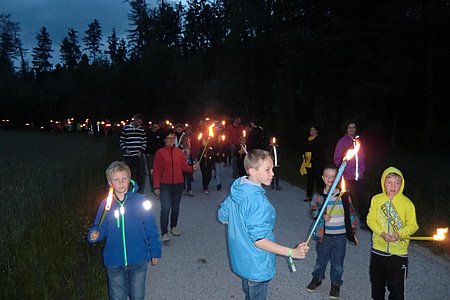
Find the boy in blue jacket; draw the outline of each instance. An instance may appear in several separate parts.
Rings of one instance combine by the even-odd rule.
[[[265,195],[265,191],[261,185],[270,185],[274,175],[273,170],[273,161],[270,152],[258,149],[254,149],[247,154],[244,160],[244,166],[248,175],[237,179],[233,182],[230,194],[221,205],[218,211],[218,217],[221,222],[228,225],[227,229],[229,253],[233,272],[243,279],[243,289],[247,300],[266,299],[268,292],[268,284],[275,274],[275,258],[276,254],[298,259],[304,258],[309,248],[306,243],[302,243],[295,248],[286,247],[276,243],[273,231],[276,215],[275,210]]]
[[[109,299],[145,299],[145,284],[148,260],[153,265],[157,264],[161,256],[161,243],[159,239],[158,231],[154,216],[151,210],[151,203],[141,194],[128,190],[131,176],[130,168],[123,162],[115,161],[106,169],[106,176],[109,184],[113,189],[113,194],[101,202],[93,225],[88,232],[87,238],[90,243],[95,243],[106,239],[103,254],[104,264],[107,270],[108,280]]]

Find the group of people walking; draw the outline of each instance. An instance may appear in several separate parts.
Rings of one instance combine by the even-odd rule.
[[[147,263],[156,264],[161,257],[161,243],[170,241],[169,232],[173,236],[179,236],[178,220],[180,203],[183,193],[192,197],[192,173],[201,170],[203,192],[207,194],[213,171],[217,180],[216,189],[222,190],[222,167],[231,162],[234,180],[229,195],[218,209],[218,220],[227,225],[229,255],[233,272],[242,278],[245,299],[267,299],[268,284],[275,274],[275,255],[287,256],[288,260],[305,258],[310,248],[306,241],[292,248],[277,244],[273,232],[277,213],[266,196],[264,186],[281,191],[276,170],[279,166],[279,150],[276,141],[265,142],[264,131],[255,118],[248,127],[242,127],[240,118],[235,118],[227,128],[218,121],[207,124],[201,121],[196,129],[178,124],[173,129],[169,127],[163,128],[160,123],[151,123],[149,130],[144,129],[142,115],[136,114],[131,123],[123,128],[120,139],[124,162],[113,162],[106,171],[106,177],[113,191],[100,205],[93,225],[88,232],[88,241],[94,243],[105,239],[104,260],[108,275],[109,295],[111,299],[144,299]],[[396,168],[389,168],[383,173],[381,182],[383,193],[374,196],[370,210],[364,196],[364,184],[365,162],[364,149],[358,140],[355,122],[347,122],[344,136],[338,141],[334,151],[333,164],[326,165],[324,146],[319,136],[318,125],[311,126],[306,144],[302,151],[302,165],[299,172],[307,176],[307,189],[305,201],[309,202],[309,213],[316,226],[311,234],[316,243],[317,258],[311,281],[306,288],[311,293],[321,286],[328,262],[330,262],[330,298],[339,298],[347,240],[356,245],[360,244],[355,232],[359,221],[373,230],[373,243],[370,272],[373,299],[384,299],[385,286],[390,290],[390,299],[403,299],[404,285],[401,276],[406,274],[408,237],[418,229],[413,203],[403,195],[404,175]],[[150,204],[143,195],[145,164],[152,178],[151,183],[152,191],[161,201],[160,223],[160,236]],[[348,161],[343,175],[346,185],[345,191],[339,188],[331,189],[346,151],[350,149],[358,150],[354,158]],[[357,215],[352,205],[357,204]],[[130,184],[133,177],[135,184]]]

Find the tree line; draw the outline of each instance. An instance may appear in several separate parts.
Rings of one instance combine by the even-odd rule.
[[[40,28],[36,37],[37,45],[31,49],[32,63],[26,61],[26,52],[20,39],[20,25],[7,14],[0,14],[0,114],[4,117],[23,120],[44,120],[71,116],[80,117],[116,118],[129,116],[138,110],[148,118],[193,119],[208,115],[237,115],[249,119],[257,117],[268,131],[279,132],[294,143],[299,135],[306,136],[308,124],[319,123],[323,131],[333,137],[342,133],[342,123],[347,119],[356,119],[362,129],[382,138],[389,146],[433,150],[447,149],[450,143],[447,137],[450,126],[446,113],[445,99],[449,96],[449,64],[450,0],[359,1],[355,0],[189,0],[186,4],[164,1],[151,8],[145,0],[129,0],[129,28],[127,38],[119,38],[114,30],[104,41],[101,24],[95,18],[83,35],[71,27],[57,49],[53,49],[50,35],[45,27]],[[59,51],[59,63],[53,66],[50,59]]]

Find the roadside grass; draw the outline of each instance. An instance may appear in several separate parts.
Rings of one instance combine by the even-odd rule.
[[[104,171],[116,155],[117,143],[109,140],[86,136],[49,134],[37,132],[26,132],[0,131],[0,138],[3,142],[0,151],[0,162],[3,172],[3,183],[0,187],[0,217],[3,224],[0,228],[2,239],[0,247],[0,266],[2,274],[0,281],[0,298],[5,299],[107,299],[106,278],[101,256],[101,246],[89,246],[85,239],[86,230],[90,226],[99,202],[106,192],[105,186]]]

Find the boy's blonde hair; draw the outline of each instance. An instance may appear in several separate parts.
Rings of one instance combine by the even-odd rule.
[[[129,177],[131,177],[131,171],[129,167],[125,162],[119,161],[115,161],[111,163],[105,171],[108,182],[109,182],[114,173],[118,172],[125,171],[128,173]]]
[[[250,168],[258,169],[261,165],[264,160],[269,159],[273,159],[272,155],[267,151],[259,149],[253,149],[247,153],[244,159],[244,167],[247,173],[248,173]]]
[[[394,172],[391,172],[387,174],[385,178],[385,182],[388,178],[394,177],[398,178],[402,181],[403,179],[404,178],[400,175]]]

